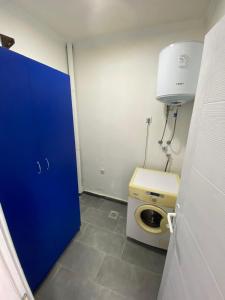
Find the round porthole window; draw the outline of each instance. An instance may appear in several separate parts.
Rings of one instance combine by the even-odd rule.
[[[150,209],[145,209],[147,210],[142,211],[140,216],[142,221],[148,226],[155,228],[159,228],[162,219],[162,215],[154,210]]]
[[[167,225],[167,214],[164,210],[159,207],[152,205],[142,205],[136,209],[135,214],[136,221],[141,228],[148,232],[157,234],[162,233],[168,230]]]

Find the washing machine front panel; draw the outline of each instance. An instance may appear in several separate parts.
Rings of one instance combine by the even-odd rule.
[[[168,231],[167,223],[167,212],[161,208],[157,206],[146,204],[145,205],[141,205],[136,208],[135,213],[135,219],[138,225],[144,230],[149,233],[154,234],[161,234],[167,231]]]

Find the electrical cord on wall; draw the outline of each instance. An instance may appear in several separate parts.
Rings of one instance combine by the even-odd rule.
[[[172,142],[175,134],[177,122],[178,114],[179,107],[177,107],[176,112],[174,114],[174,119],[175,117],[173,130],[171,138],[167,141],[167,145],[170,145]]]
[[[166,118],[164,127],[161,139],[157,142],[161,145],[163,144],[164,134],[165,136],[165,134],[168,121],[169,117],[169,112],[170,108],[168,104],[166,107]]]
[[[148,147],[149,135],[149,131],[152,120],[152,118],[147,118],[146,123],[147,123],[146,132],[146,136],[145,149],[144,160],[143,164],[143,168],[146,168],[147,155],[148,151]]]

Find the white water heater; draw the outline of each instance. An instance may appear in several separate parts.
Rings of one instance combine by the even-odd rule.
[[[162,102],[168,105],[180,105],[190,101],[194,100],[198,79],[200,68],[203,47],[203,43],[199,42],[180,42],[169,45],[161,51],[159,57],[158,73],[157,90],[157,99]]]

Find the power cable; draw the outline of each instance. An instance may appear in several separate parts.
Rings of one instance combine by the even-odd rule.
[[[148,149],[149,133],[150,125],[152,121],[152,119],[151,118],[147,118],[146,123],[147,123],[146,132],[146,136],[145,149],[144,160],[143,164],[143,168],[146,168],[146,164]]]

